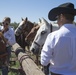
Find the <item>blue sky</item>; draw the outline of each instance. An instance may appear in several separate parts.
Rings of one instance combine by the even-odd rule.
[[[1,23],[3,19],[6,15],[7,16],[11,17],[11,21],[14,22],[21,22],[21,17],[24,18],[28,17],[28,19],[32,22],[37,22],[40,20],[38,19],[44,17],[46,20],[50,22],[48,18],[48,12],[53,8],[63,3],[67,2],[71,2],[75,4],[75,9],[76,7],[76,0],[0,0],[0,21]]]

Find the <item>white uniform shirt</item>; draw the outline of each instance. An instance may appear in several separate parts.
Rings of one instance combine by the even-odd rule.
[[[50,63],[51,64],[49,68],[49,69],[51,72],[65,75],[76,75],[76,26],[72,24],[67,24],[63,25],[59,30],[53,32],[48,35],[44,45],[41,52],[41,64],[45,66],[49,64]]]
[[[8,31],[4,33],[4,37],[8,39],[7,46],[11,45],[9,46],[11,46],[16,43],[14,31],[9,25],[9,30]],[[3,27],[3,25],[1,28],[2,31]]]

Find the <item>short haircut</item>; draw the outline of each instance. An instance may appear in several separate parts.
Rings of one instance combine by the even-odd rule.
[[[10,17],[6,17],[2,20],[8,21],[10,24],[11,20]]]
[[[74,20],[74,15],[72,14],[63,14],[68,21],[73,22]]]

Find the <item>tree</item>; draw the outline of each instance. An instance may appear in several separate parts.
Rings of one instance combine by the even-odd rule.
[[[15,30],[18,26],[20,24],[15,22],[10,24],[13,28],[14,27]]]

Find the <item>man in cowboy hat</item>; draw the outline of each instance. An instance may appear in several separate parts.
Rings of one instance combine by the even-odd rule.
[[[62,4],[59,6],[55,8],[54,8],[51,10],[50,11],[48,15],[49,20],[54,21],[58,20],[57,21],[58,25],[59,25],[60,29],[51,33],[48,35],[44,45],[41,52],[41,63],[43,66],[47,66],[50,62],[49,71],[50,74],[51,72],[51,75],[76,75],[76,27],[73,23],[74,19],[74,17],[76,14],[76,9],[74,9],[74,4],[70,3],[65,3],[63,4]]]

